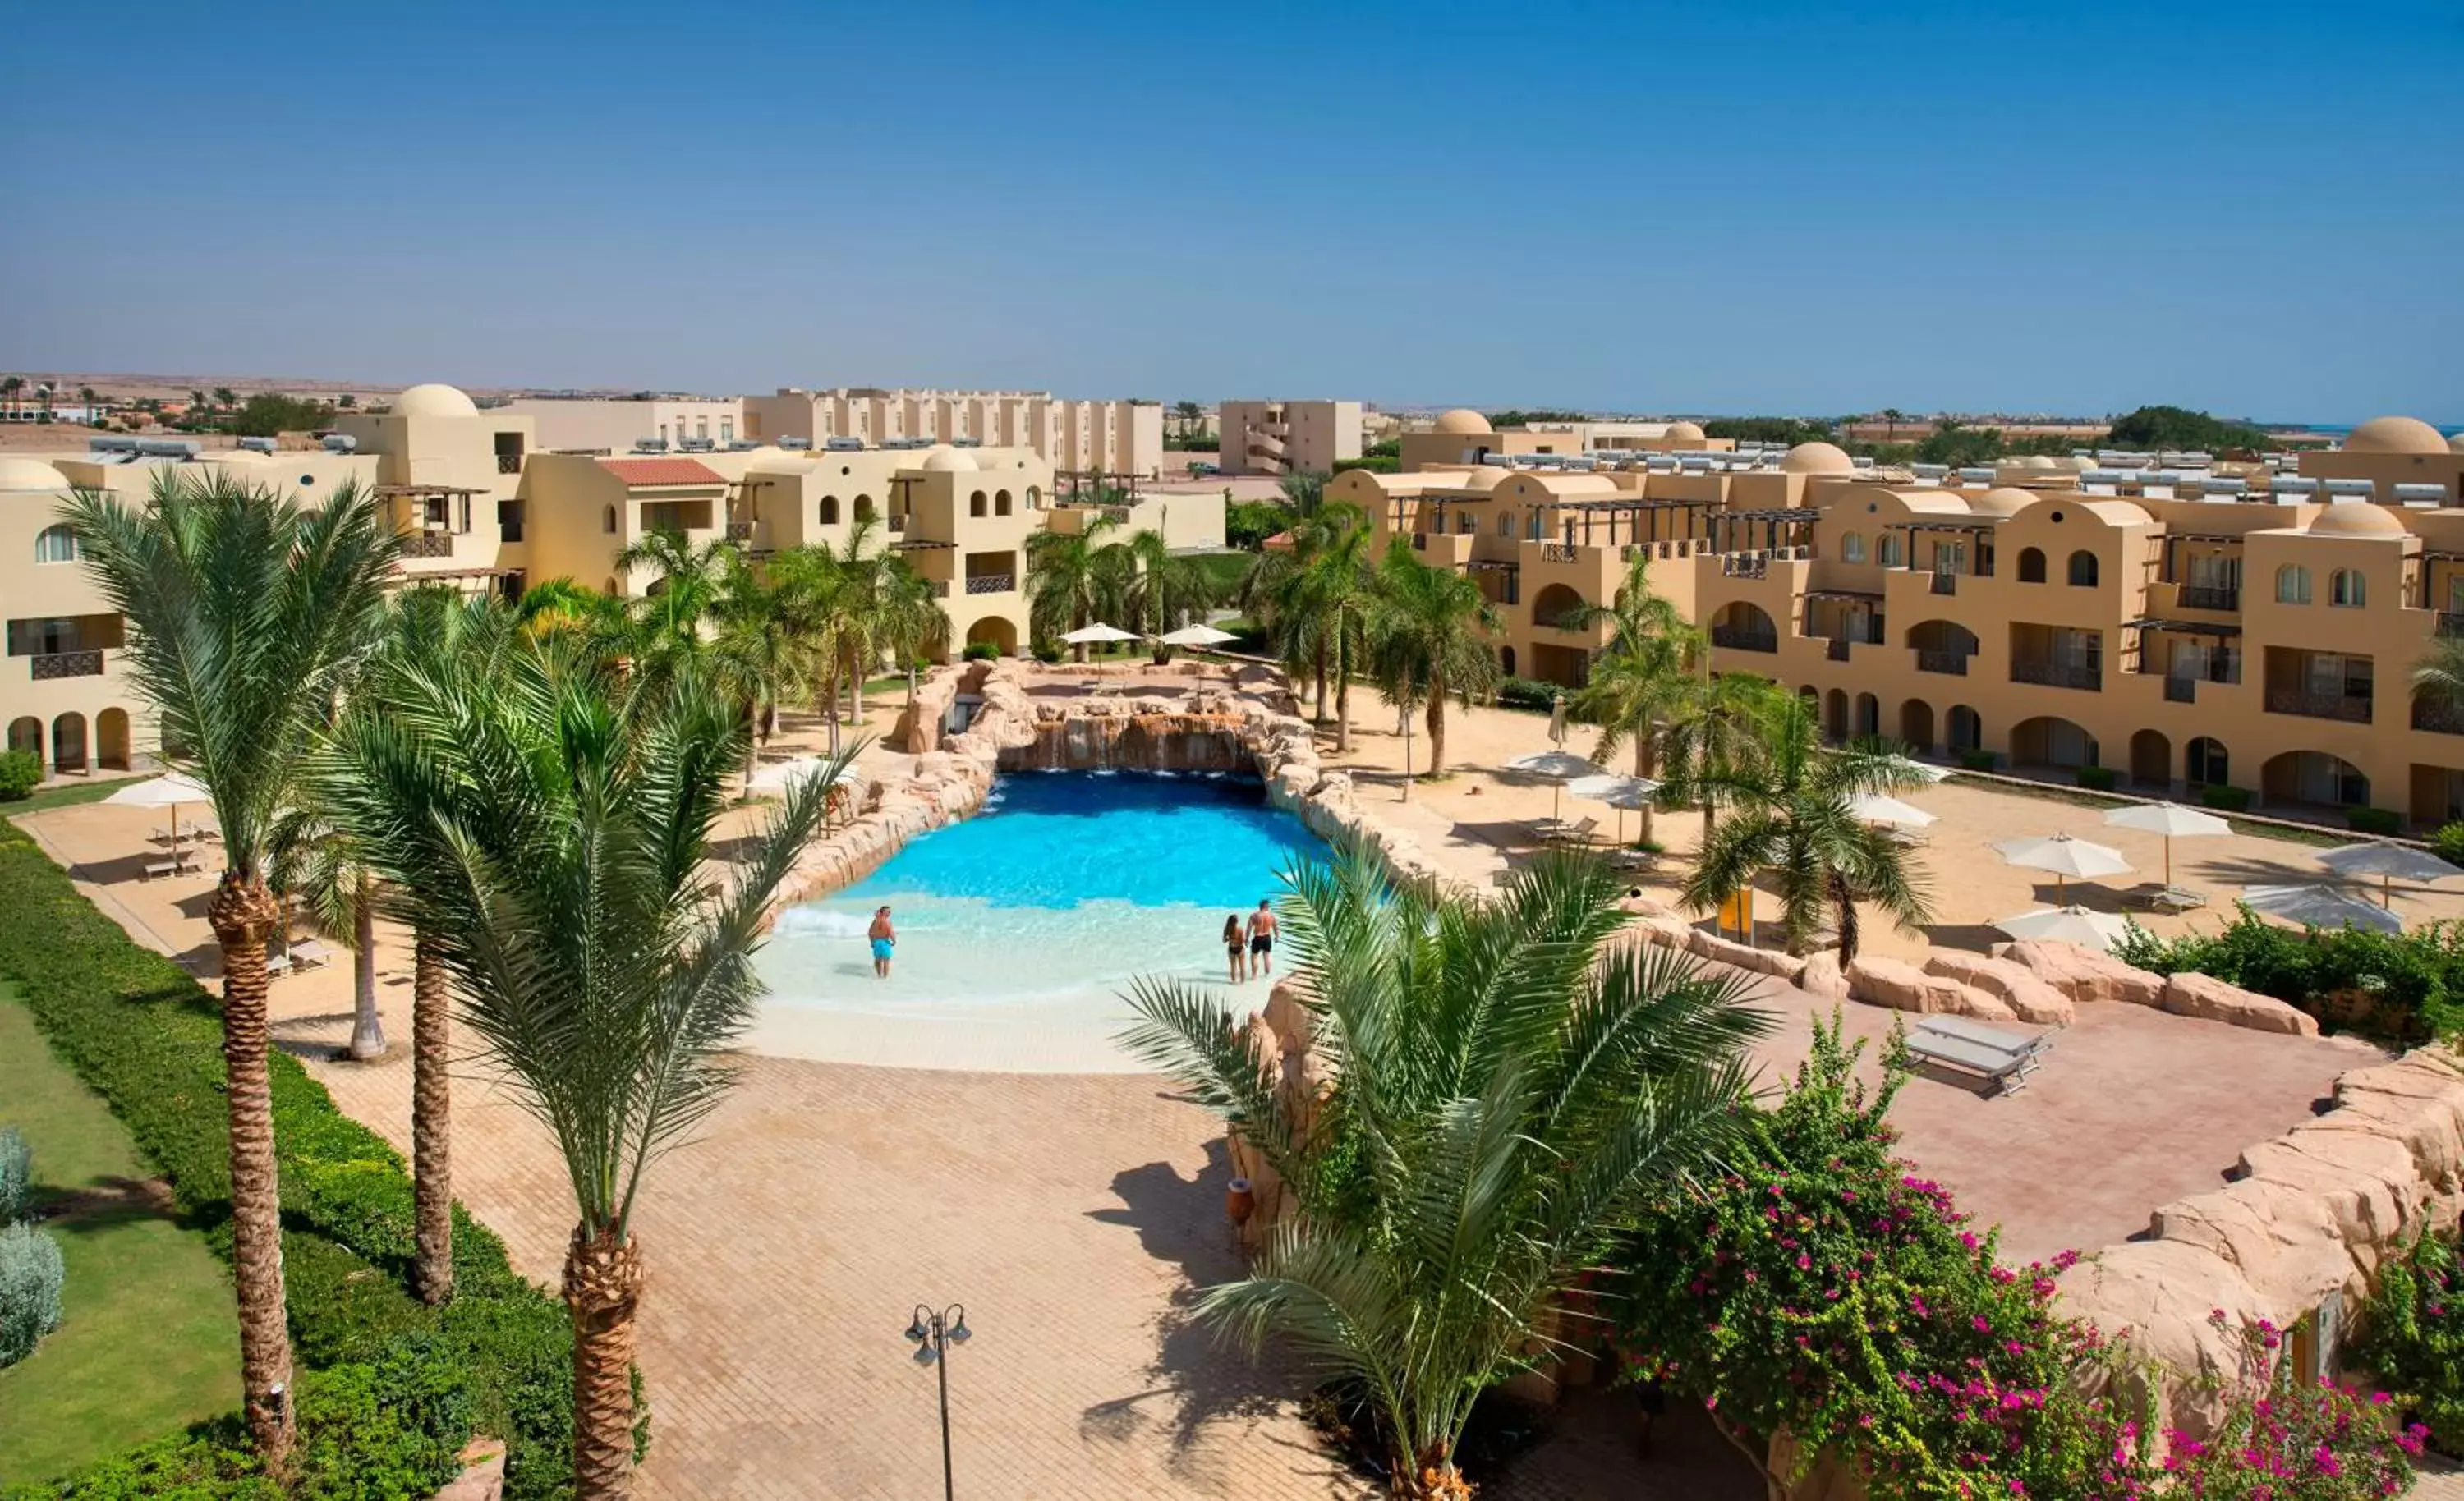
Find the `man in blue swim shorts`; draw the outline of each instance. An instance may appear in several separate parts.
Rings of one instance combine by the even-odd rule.
[[[869,926],[868,935],[876,977],[886,979],[890,976],[890,968],[896,939],[891,917],[891,907],[886,904],[878,907]]]

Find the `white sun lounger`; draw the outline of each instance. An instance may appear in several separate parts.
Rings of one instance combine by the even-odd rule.
[[[1963,1016],[1938,1013],[1923,1015],[1917,1024],[1918,1030],[1935,1033],[1979,1045],[2034,1058],[2050,1050],[2053,1044],[2052,1033],[2032,1034],[2010,1032]]]
[[[334,953],[323,942],[311,939],[289,945],[289,955],[295,968],[323,966],[331,962]]]
[[[2025,1074],[2035,1061],[2033,1054],[2015,1054],[1921,1027],[1907,1034],[1906,1047],[1920,1060],[1975,1076],[1995,1086],[1997,1095],[2007,1096],[2023,1087]]]

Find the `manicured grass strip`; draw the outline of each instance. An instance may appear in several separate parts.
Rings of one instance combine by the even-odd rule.
[[[12,816],[55,808],[100,801],[121,787],[145,778],[134,776],[117,776],[107,780],[65,779],[39,789],[25,799],[0,803],[0,814]]]
[[[0,1374],[0,1483],[47,1479],[236,1407],[240,1398],[237,1335],[231,1283],[202,1234],[183,1228],[143,1195],[146,1169],[123,1126],[101,1100],[55,1057],[12,988],[0,987],[0,1124],[18,1125],[33,1147],[39,1212],[101,1200],[46,1226],[62,1248],[66,1270],[63,1323],[25,1360]]]

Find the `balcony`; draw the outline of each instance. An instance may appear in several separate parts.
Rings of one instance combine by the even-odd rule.
[[[1102,508],[1101,513],[1105,519],[1116,525],[1123,526],[1130,524],[1133,512],[1132,508],[1124,506],[1109,506]]]
[[[951,593],[951,581],[946,579],[931,579],[926,581],[934,597],[937,598],[948,598]]]
[[[1542,543],[1540,550],[1540,560],[1544,563],[1573,563],[1578,561],[1578,548],[1572,543]]]
[[[30,657],[32,679],[36,682],[102,675],[104,668],[103,652],[99,649],[36,654]]]
[[[1769,570],[1768,560],[1762,554],[1726,554],[1721,556],[1721,576],[1756,579],[1767,577]]]
[[[725,528],[726,539],[731,542],[747,543],[752,539],[755,525],[751,522],[730,521]]]
[[[2017,661],[2010,665],[2010,682],[2060,687],[2089,691],[2101,691],[2101,666],[2059,663]]]
[[[506,475],[517,475],[521,473],[523,455],[511,453],[498,453],[496,457],[497,472]]]
[[[908,528],[909,518],[905,513],[890,516],[886,524],[887,531],[892,533],[904,534]]]
[[[2372,697],[2296,689],[2271,689],[2266,696],[2265,708],[2272,713],[2367,724],[2372,720]]]
[[[1850,661],[1851,651],[1851,642],[1847,638],[1830,638],[1826,642],[1826,659],[1832,662],[1844,663]]]
[[[2414,729],[2446,734],[2464,735],[2464,710],[2416,699],[2411,707],[2410,723]]]
[[[1955,651],[1919,648],[1915,654],[1917,671],[1928,673],[1967,676],[1971,654]]]
[[[434,558],[451,558],[453,554],[453,542],[451,533],[423,531],[405,533],[401,539],[401,555],[407,557]]]
[[[2179,602],[2183,608],[2221,612],[2238,611],[2240,591],[2237,587],[2184,584],[2179,587]]]
[[[2185,676],[2167,676],[2164,681],[2164,697],[2167,702],[2186,703],[2194,703],[2197,679]]]
[[[1016,575],[1009,573],[969,576],[965,581],[965,593],[971,596],[1012,592],[1016,586]]]
[[[2464,637],[2464,611],[2441,610],[2436,613],[2435,632],[2437,636],[2447,638]]]
[[[1710,632],[1714,647],[1774,654],[1778,648],[1776,632],[1730,625],[1715,625]]]
[[[1957,591],[1957,575],[1948,573],[1937,572],[1930,576],[1929,594],[1936,596],[1954,596]]]

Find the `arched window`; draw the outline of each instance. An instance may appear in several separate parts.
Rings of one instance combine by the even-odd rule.
[[[604,580],[602,593],[611,598],[617,597],[620,591],[617,581],[612,576]]]
[[[2079,550],[2070,555],[2067,567],[2068,584],[2077,587],[2095,587],[2098,582],[2099,569],[2097,555],[2090,551]]]
[[[603,508],[603,529],[605,533],[613,534],[618,531],[617,512],[613,505]]]
[[[1544,519],[1539,510],[1535,509],[1527,513],[1527,540],[1539,541],[1543,539]]]
[[[1011,493],[1005,489],[997,491],[994,497],[994,513],[1000,516],[1012,515],[1013,504]]]
[[[877,519],[878,514],[872,498],[868,494],[859,494],[853,501],[853,518],[860,522]]]
[[[988,502],[985,492],[978,490],[971,493],[969,504],[969,516],[979,518],[988,515]]]
[[[840,517],[840,503],[836,495],[825,495],[820,499],[818,516],[820,524],[826,526],[838,524]]]
[[[2276,581],[2276,595],[2277,603],[2306,605],[2312,600],[2311,577],[2307,568],[2298,564],[2286,564],[2278,569]]]
[[[1034,511],[1040,509],[1041,502],[1040,489],[1035,487],[1029,487],[1025,491],[1025,506],[1028,511]]]
[[[1877,560],[1881,566],[1888,568],[1903,567],[1905,550],[1903,540],[1895,533],[1884,533],[1877,544]]]
[[[2337,569],[2331,576],[2330,599],[2331,605],[2344,607],[2363,607],[2365,602],[2365,585],[2364,576],[2360,572],[2350,569]]]
[[[67,525],[55,525],[42,530],[36,537],[34,561],[38,564],[72,563],[78,560],[78,550],[75,533]]]
[[[1511,511],[1500,511],[1497,519],[1498,525],[1497,529],[1500,535],[1509,537],[1513,536],[1513,515]]]
[[[2046,578],[2046,559],[2042,551],[2033,546],[2021,550],[2018,557],[2017,577],[2021,582],[2043,583]]]
[[[1459,534],[1469,534],[1476,531],[1477,523],[1475,517],[1468,510],[1457,512],[1457,531]]]
[[[1866,559],[1866,543],[1861,533],[1850,532],[1841,538],[1841,556],[1843,561],[1849,563],[1863,563]]]

